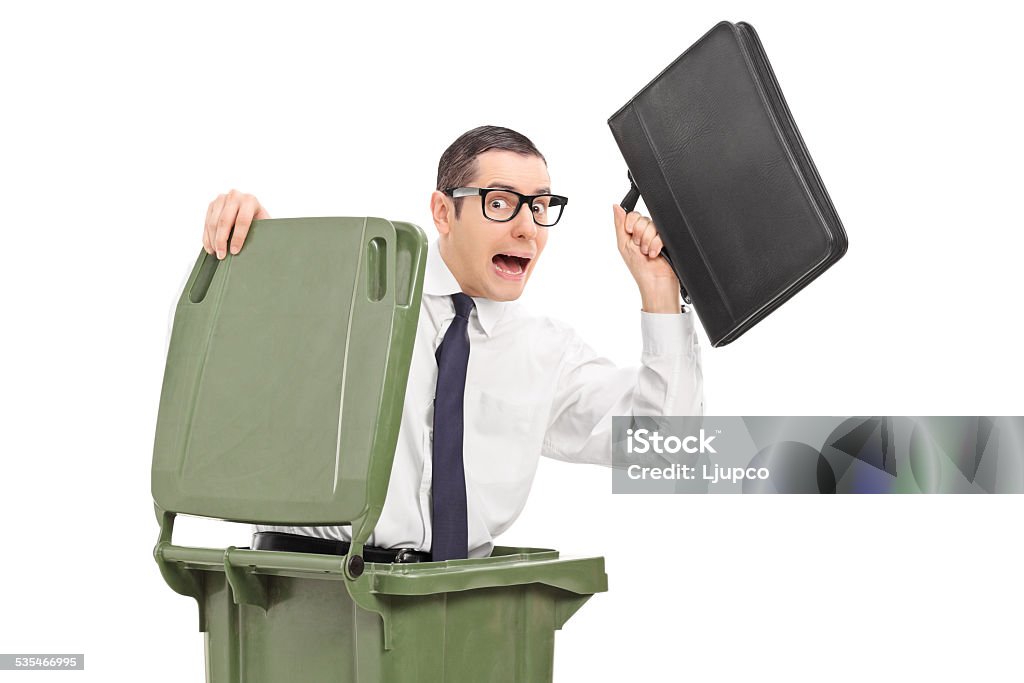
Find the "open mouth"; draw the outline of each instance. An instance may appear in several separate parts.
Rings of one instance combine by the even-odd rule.
[[[520,279],[525,273],[532,258],[503,253],[497,253],[492,258],[492,262],[498,274],[511,279]]]

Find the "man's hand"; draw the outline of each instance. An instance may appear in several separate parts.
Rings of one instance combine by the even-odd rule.
[[[223,259],[227,255],[229,234],[231,235],[230,250],[233,255],[239,253],[248,233],[253,220],[270,218],[269,214],[260,204],[255,196],[232,189],[226,194],[219,195],[209,204],[204,228],[203,247],[208,254],[216,254],[218,259]]]
[[[652,220],[636,212],[626,213],[622,207],[616,204],[613,209],[619,251],[636,282],[640,290],[643,311],[651,313],[680,313],[680,283],[666,259],[660,257],[663,243]]]

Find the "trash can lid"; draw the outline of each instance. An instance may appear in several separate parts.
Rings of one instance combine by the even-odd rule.
[[[420,306],[426,246],[424,231],[412,224],[362,217],[255,220],[240,254],[220,260],[201,252],[177,305],[161,395],[152,468],[152,491],[156,505],[163,510],[242,522],[276,524],[352,524],[357,539],[364,542],[375,525],[385,499],[396,444]]]

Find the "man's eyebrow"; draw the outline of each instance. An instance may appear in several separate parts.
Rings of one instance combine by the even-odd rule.
[[[486,187],[490,188],[508,190],[514,192],[519,192],[515,188],[509,185],[501,183],[493,183],[486,186]],[[534,194],[538,195],[545,194],[550,194],[550,187],[542,187],[535,190]]]

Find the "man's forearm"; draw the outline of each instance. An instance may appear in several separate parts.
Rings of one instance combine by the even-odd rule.
[[[663,284],[641,288],[642,310],[648,313],[680,313],[681,307],[680,292],[677,281],[673,278],[672,282],[667,285]]]

